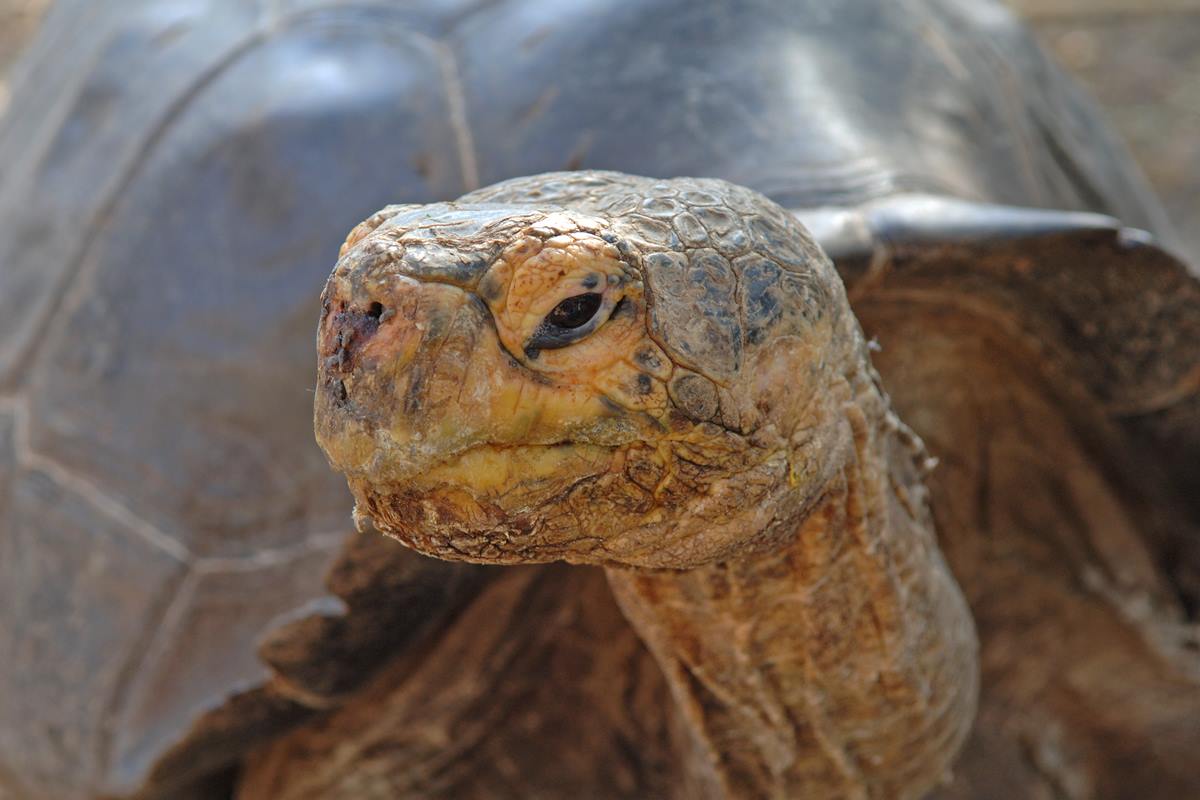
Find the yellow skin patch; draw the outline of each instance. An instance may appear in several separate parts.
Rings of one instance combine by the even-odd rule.
[[[662,418],[669,404],[664,380],[670,376],[668,357],[646,336],[644,288],[636,272],[621,259],[618,249],[594,233],[576,230],[543,239],[529,234],[508,246],[483,279],[479,288],[495,319],[500,340],[508,352],[529,369],[546,374],[557,385],[589,388],[621,407]],[[600,323],[593,332],[564,347],[529,352],[526,347],[549,314],[564,300],[585,294],[599,294],[602,300],[594,318]],[[653,352],[656,369],[637,366],[629,356],[636,351]]]

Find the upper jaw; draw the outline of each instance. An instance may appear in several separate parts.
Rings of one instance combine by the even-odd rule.
[[[380,487],[403,487],[416,493],[451,490],[468,494],[480,501],[510,510],[527,509],[537,504],[539,496],[556,493],[580,478],[607,473],[619,462],[619,448],[578,442],[562,442],[542,444],[502,444],[480,442],[445,453],[434,451],[416,455],[389,456],[387,449],[380,449],[378,458],[357,473],[359,477]]]
[[[595,549],[602,546],[600,537],[584,537],[571,510],[573,492],[581,486],[606,480],[620,461],[618,449],[566,443],[558,445],[510,447],[476,446],[417,474],[402,479],[374,480],[364,475],[348,475],[348,482],[356,501],[356,515],[369,517],[377,528],[424,554],[445,559],[500,564],[590,560]]]

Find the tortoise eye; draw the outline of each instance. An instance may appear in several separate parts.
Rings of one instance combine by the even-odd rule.
[[[570,330],[578,328],[590,321],[602,304],[602,296],[597,293],[588,293],[567,298],[560,302],[545,318],[543,324],[557,328]]]
[[[560,301],[541,321],[523,348],[527,358],[536,359],[541,350],[563,348],[583,339],[597,329],[605,320],[605,315],[598,313],[605,307],[603,294],[593,292],[573,296]]]

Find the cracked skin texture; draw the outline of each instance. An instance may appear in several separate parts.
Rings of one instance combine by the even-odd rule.
[[[439,558],[507,564],[556,560],[594,566],[506,566],[477,599],[334,710],[251,754],[237,791],[240,800],[342,798],[774,797],[1099,798],[1195,796],[1200,786],[1191,755],[1200,744],[1200,678],[1181,594],[1154,543],[1184,519],[1087,381],[1029,306],[1011,301],[1021,285],[943,253],[919,269],[887,271],[851,284],[852,314],[839,279],[802,229],[760,195],[712,180],[653,181],[608,172],[529,177],[481,190],[448,205],[388,207],[353,231],[330,281],[319,336],[318,437],[356,495],[360,521]],[[546,308],[603,286],[592,326],[568,346],[529,349]],[[870,359],[857,318],[884,346]]]
[[[947,774],[975,716],[977,639],[964,601],[938,550],[922,479],[928,461],[920,441],[891,413],[837,273],[806,232],[781,209],[754,192],[715,180],[654,181],[606,172],[554,180],[538,178],[501,184],[447,204],[387,209],[351,232],[326,288],[318,344],[321,359],[316,413],[317,437],[333,464],[347,475],[361,517],[418,551],[442,558],[500,564],[560,561],[603,566],[620,609],[645,644],[670,692],[668,738],[636,746],[665,756],[679,774],[668,784],[689,797],[920,797]],[[545,333],[556,307],[592,295],[586,323]],[[553,197],[555,184],[577,197]]]

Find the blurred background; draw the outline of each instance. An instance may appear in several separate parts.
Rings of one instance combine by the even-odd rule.
[[[1010,4],[1027,19],[1039,41],[1100,103],[1162,199],[1191,261],[1200,264],[1200,227],[1191,223],[1200,216],[1200,0],[1010,0]],[[35,31],[42,13],[51,0],[0,0],[0,115],[7,106],[8,92],[5,75],[27,40]]]
[[[1040,42],[1098,100],[1164,202],[1192,263],[1200,263],[1200,230],[1193,223],[1200,213],[1200,0],[1013,0],[1012,5],[1026,17]]]

